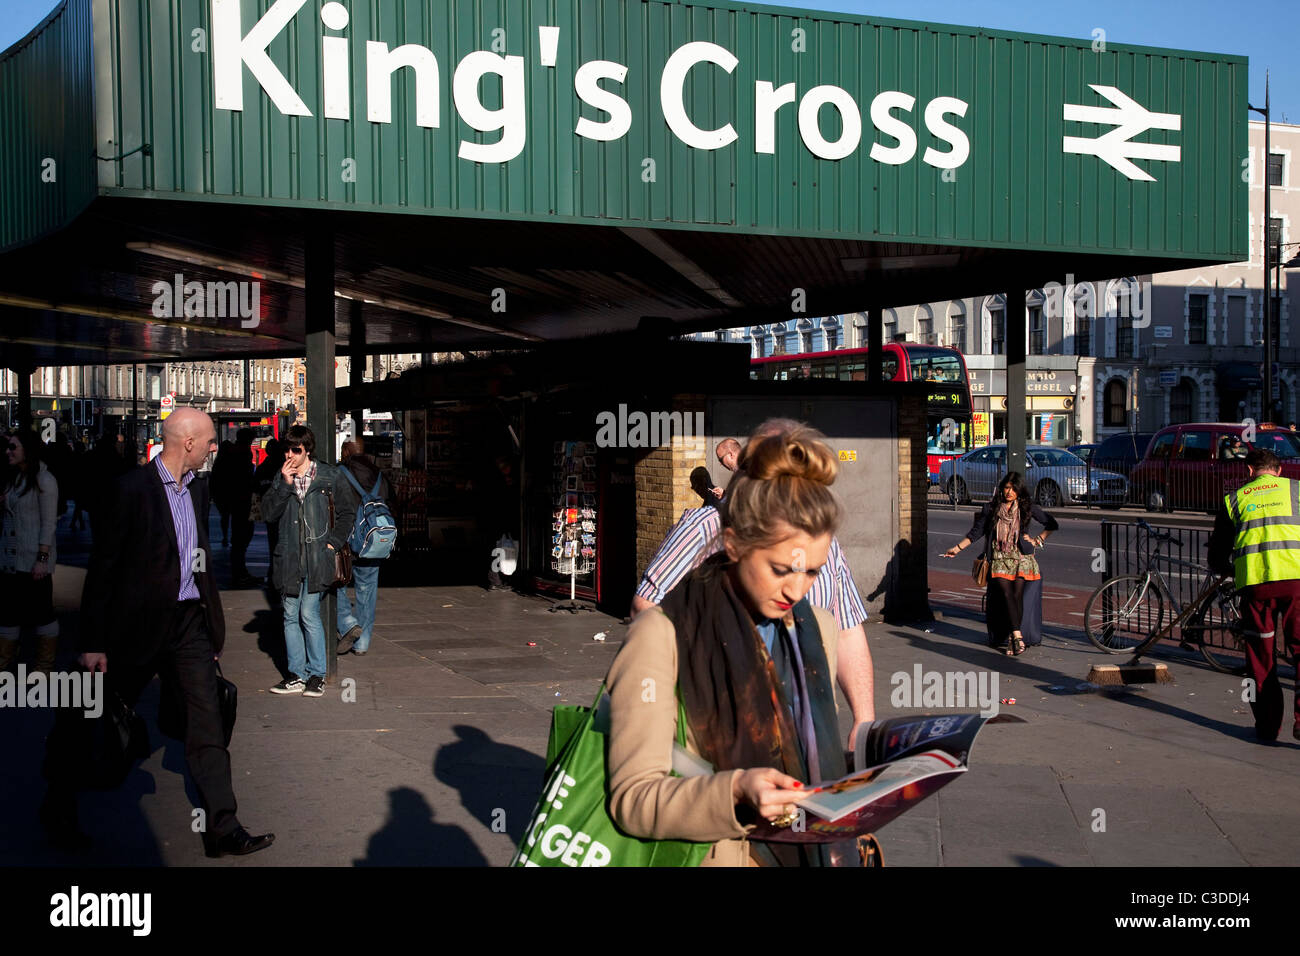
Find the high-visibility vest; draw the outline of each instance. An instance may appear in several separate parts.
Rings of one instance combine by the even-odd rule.
[[[1233,554],[1235,582],[1237,588],[1274,581],[1300,579],[1300,482],[1283,477],[1265,474],[1259,476],[1225,497],[1225,504],[1237,530]]]

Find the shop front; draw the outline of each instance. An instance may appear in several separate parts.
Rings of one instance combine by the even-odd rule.
[[[1076,442],[1078,375],[1073,369],[1026,369],[1026,441],[1030,444],[1066,447]],[[973,408],[973,433],[975,446],[1004,443],[1006,439],[1007,400],[1006,391],[1006,373],[1004,369],[971,369],[970,374]]]

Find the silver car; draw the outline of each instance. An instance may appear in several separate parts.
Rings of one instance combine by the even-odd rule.
[[[1026,481],[1032,497],[1038,504],[1049,508],[1065,504],[1096,503],[1109,508],[1119,508],[1127,500],[1128,484],[1124,475],[1098,468],[1089,469],[1083,460],[1063,449],[1040,445],[1027,447],[1027,468]],[[1006,445],[993,445],[976,449],[958,458],[941,463],[939,484],[952,500],[959,503],[989,500],[1006,471]]]

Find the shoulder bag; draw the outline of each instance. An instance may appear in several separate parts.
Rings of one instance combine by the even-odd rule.
[[[334,558],[334,572],[330,587],[345,587],[352,582],[353,574],[353,562],[354,556],[349,546],[345,543],[341,549],[328,549]],[[326,491],[329,510],[329,529],[333,530],[335,526],[335,517],[334,500],[332,492]]]
[[[609,732],[608,707],[601,704],[606,692],[603,684],[592,707],[555,706],[547,754],[547,771],[541,797],[531,816],[511,866],[574,867],[592,866],[673,867],[697,867],[708,854],[713,844],[671,840],[645,840],[622,833],[608,814],[607,740]],[[679,698],[676,751],[685,746],[686,720]]]
[[[172,675],[162,678],[158,714],[158,728],[164,735],[183,742],[186,738],[187,718],[186,702],[183,689]],[[223,676],[219,662],[216,666],[217,695],[225,744],[229,748],[237,716],[237,686]]]

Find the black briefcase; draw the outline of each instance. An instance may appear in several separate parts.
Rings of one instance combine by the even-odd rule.
[[[158,720],[160,730],[164,735],[183,742],[186,738],[187,712],[183,693],[173,678],[163,679],[160,696]],[[218,701],[222,722],[225,746],[229,747],[237,715],[237,686],[223,677],[219,663],[216,670]]]
[[[124,703],[116,692],[110,690],[106,695],[103,711],[98,717],[86,718],[81,711],[74,709],[59,710],[54,733],[62,738],[58,746],[73,746],[87,761],[79,768],[78,786],[92,789],[113,790],[121,786],[137,761],[147,758],[151,752],[148,730],[143,719]]]

